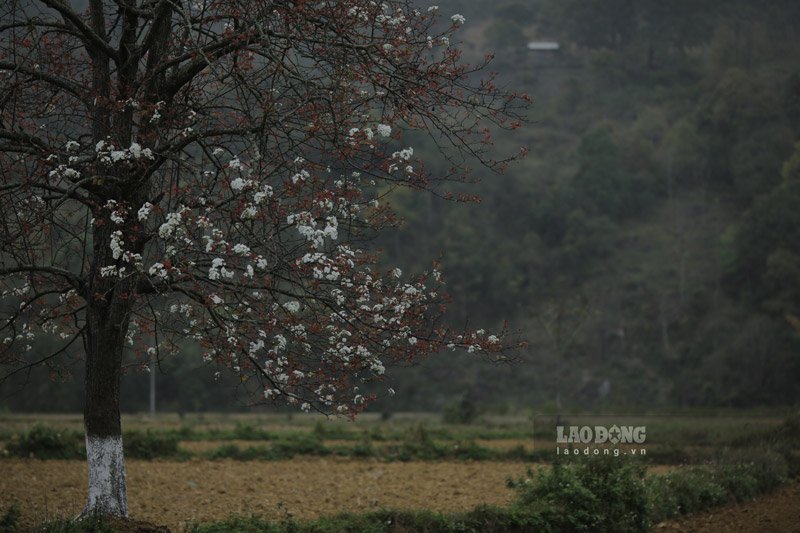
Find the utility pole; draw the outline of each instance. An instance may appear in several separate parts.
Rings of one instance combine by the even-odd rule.
[[[150,389],[149,393],[150,411],[150,415],[153,419],[156,413],[156,371],[157,365],[155,349],[151,355],[150,368]]]

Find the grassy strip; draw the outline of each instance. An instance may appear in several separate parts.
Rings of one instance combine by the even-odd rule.
[[[513,439],[531,439],[531,429],[526,426],[515,428],[490,428],[478,426],[431,426],[421,423],[397,426],[377,426],[352,429],[344,425],[319,422],[308,429],[269,431],[263,428],[249,424],[237,423],[235,427],[230,429],[213,428],[199,431],[187,425],[177,430],[161,430],[177,434],[180,440],[200,441],[209,440],[270,440],[282,437],[290,438],[305,435],[312,435],[324,440],[360,441],[366,438],[377,441],[403,440],[421,431],[426,433],[436,440],[445,440],[462,441],[479,439],[486,440]]]
[[[351,446],[326,446],[318,439],[282,439],[274,441],[269,445],[263,445],[240,447],[234,444],[224,444],[214,450],[201,454],[202,457],[213,460],[224,459],[247,460],[285,460],[299,455],[306,456],[329,456],[363,458],[373,458],[385,461],[438,461],[443,460],[514,461],[538,462],[548,459],[553,453],[528,451],[522,446],[506,450],[494,450],[477,445],[473,442],[446,444],[429,443],[425,444],[407,442],[395,445],[376,447],[370,441],[356,443]]]
[[[215,439],[224,441],[234,437],[238,440],[264,443],[255,446],[241,447],[231,443],[223,445],[212,451],[191,453],[178,447],[180,440],[196,440],[191,430],[154,430],[125,432],[124,437],[126,457],[148,459],[164,458],[175,459],[203,458],[207,459],[274,460],[289,459],[296,456],[334,456],[377,459],[386,461],[491,460],[507,460],[533,462],[552,462],[558,459],[551,445],[532,450],[521,445],[510,449],[494,449],[482,446],[470,439],[454,439],[461,433],[449,433],[442,428],[432,430],[420,424],[406,429],[400,442],[377,444],[384,441],[385,433],[380,431],[362,432],[358,440],[342,439],[344,433],[332,425],[333,431],[318,429],[308,432],[289,431],[269,433],[249,425],[239,425],[232,432],[214,433]],[[774,428],[720,443],[719,447],[688,448],[672,445],[648,447],[645,461],[652,464],[695,464],[713,460],[722,446],[732,449],[751,448],[756,445],[775,447],[800,445],[800,418],[792,417]],[[41,459],[84,459],[83,433],[72,430],[61,431],[43,426],[36,426],[28,432],[15,436],[6,445],[5,455],[15,457],[33,457]],[[323,443],[322,438],[337,438],[348,444],[327,446]]]
[[[26,457],[41,459],[85,459],[86,455],[83,432],[71,430],[60,431],[49,427],[37,425],[27,432],[16,436],[6,444],[5,452],[8,457]],[[123,436],[126,457],[144,459],[165,458],[187,458],[188,454],[179,450],[177,436],[166,432],[148,431],[126,432]]]

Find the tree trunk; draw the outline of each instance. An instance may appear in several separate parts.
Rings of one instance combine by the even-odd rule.
[[[97,514],[127,516],[126,472],[124,463],[120,413],[120,391],[124,345],[130,319],[130,281],[111,278],[103,278],[98,273],[101,266],[115,263],[109,251],[110,229],[101,227],[95,230],[95,260],[87,310],[85,400],[84,415],[88,469],[88,499],[82,515]]]
[[[120,318],[118,305],[109,305],[103,301],[90,303],[87,313],[88,319],[84,414],[88,468],[88,499],[83,515],[93,513],[110,515],[127,516],[126,474],[123,455],[120,413],[120,390],[122,363],[122,352],[125,333],[127,329],[127,311]]]

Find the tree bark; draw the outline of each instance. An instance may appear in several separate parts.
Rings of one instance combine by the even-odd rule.
[[[96,303],[89,305],[88,317],[84,415],[88,469],[88,498],[83,514],[101,514],[127,516],[126,475],[123,454],[120,413],[120,386],[121,380],[122,346],[119,336],[124,334],[117,315],[106,305]]]
[[[86,364],[84,416],[88,467],[88,499],[82,515],[97,514],[127,516],[126,473],[124,464],[120,412],[120,391],[124,345],[130,319],[130,281],[113,278],[104,278],[99,275],[100,266],[115,263],[111,256],[109,243],[112,228],[100,227],[95,230],[95,260],[87,307]]]

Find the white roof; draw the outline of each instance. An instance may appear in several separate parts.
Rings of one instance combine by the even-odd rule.
[[[559,50],[560,46],[558,42],[546,41],[532,41],[527,44],[527,49],[535,51],[550,51]]]

